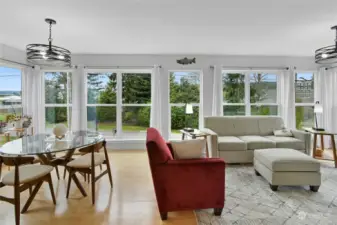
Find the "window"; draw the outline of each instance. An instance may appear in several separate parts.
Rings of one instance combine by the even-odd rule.
[[[171,128],[171,134],[175,134],[179,133],[179,130],[184,128],[188,126],[192,128],[199,128],[199,114],[200,92],[200,71],[178,71],[176,72],[170,72],[170,92]],[[185,114],[186,104],[192,104],[193,108],[193,114]]]
[[[21,91],[21,71],[20,69],[5,67],[0,67],[0,121],[7,122],[9,115],[18,115],[16,116],[22,115]]]
[[[87,129],[96,130],[103,133],[107,137],[112,137],[116,136],[123,139],[144,139],[145,137],[146,130],[150,125],[151,91],[151,73],[148,71],[144,72],[140,71],[116,71],[112,72],[89,72],[87,75]]]
[[[312,127],[314,124],[314,105],[315,101],[314,94],[314,73],[310,72],[297,72],[295,76],[295,109],[296,123],[296,127],[297,129],[301,129],[304,127]]]
[[[44,77],[45,99],[45,128],[47,133],[51,133],[53,128],[55,124],[62,123],[66,125],[71,130],[71,82],[72,76],[71,72],[51,72],[47,71],[49,72],[44,72]]]
[[[277,81],[277,75],[273,73],[251,72],[243,72],[237,71],[231,72],[227,71],[223,71],[222,81],[223,85],[223,113],[225,116],[246,115],[278,115]]]

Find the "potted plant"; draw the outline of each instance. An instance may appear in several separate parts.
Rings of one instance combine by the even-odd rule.
[[[13,121],[14,121],[14,124],[15,128],[22,128],[22,121],[21,116],[16,116]]]
[[[7,123],[2,121],[0,121],[0,134],[3,134],[5,132],[7,125]]]
[[[27,128],[31,125],[32,121],[32,117],[27,115],[25,115],[22,117],[23,121],[22,126],[23,128]]]

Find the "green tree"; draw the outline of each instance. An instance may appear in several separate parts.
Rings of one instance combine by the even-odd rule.
[[[45,76],[45,103],[50,104],[66,104],[67,102],[67,95],[68,83],[67,81],[68,77],[68,73],[66,72],[53,72],[51,73],[46,73]],[[63,123],[67,121],[67,108],[65,107],[47,107],[46,110],[46,122],[49,123]]]

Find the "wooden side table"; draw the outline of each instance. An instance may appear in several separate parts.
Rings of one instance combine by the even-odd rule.
[[[182,140],[185,140],[185,137],[191,137],[192,139],[203,138],[206,140],[206,157],[209,158],[209,152],[207,140],[207,136],[210,136],[210,134],[202,132],[201,131],[196,129],[192,132],[188,132],[182,129],[181,131],[180,129],[180,131],[182,135]]]
[[[305,131],[310,133],[314,135],[313,140],[313,147],[312,154],[313,158],[316,158],[321,160],[325,160],[334,161],[335,167],[336,169],[337,167],[337,160],[336,145],[334,135],[337,135],[337,133],[333,132],[325,131],[318,131],[314,130],[311,128],[304,128]],[[329,159],[323,158],[324,144],[324,136],[330,136],[332,145],[333,160]],[[321,148],[319,151],[317,148],[317,139],[318,135],[320,135],[321,147]]]

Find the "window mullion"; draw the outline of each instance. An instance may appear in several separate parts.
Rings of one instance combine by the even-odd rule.
[[[245,106],[246,104],[245,111],[246,115],[251,115],[250,97],[250,76],[249,72],[245,72]]]
[[[117,88],[116,111],[116,122],[117,136],[118,138],[122,137],[122,72],[117,72]]]

